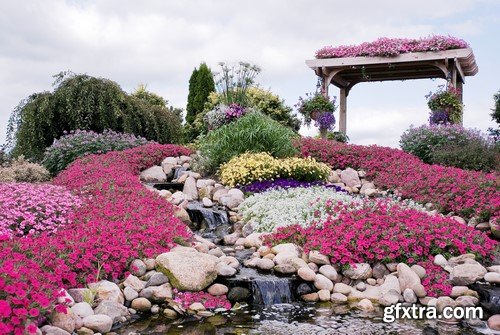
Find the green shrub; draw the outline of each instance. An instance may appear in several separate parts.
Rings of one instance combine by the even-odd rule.
[[[92,130],[100,133],[106,129],[135,134],[162,143],[170,143],[175,142],[182,137],[181,117],[178,111],[170,109],[164,104],[157,104],[158,99],[144,90],[134,95],[130,95],[123,91],[118,84],[110,80],[86,75],[79,75],[71,73],[62,73],[56,77],[54,91],[33,94],[23,101],[15,108],[10,117],[7,132],[8,149],[12,149],[12,155],[16,157],[22,155],[33,161],[40,161],[43,157],[44,150],[52,144],[53,140],[60,137],[66,132],[77,129]]]
[[[431,159],[433,163],[448,166],[457,167],[463,169],[482,171],[488,172],[500,169],[500,146],[485,145],[484,143],[474,141],[466,144],[449,144],[438,147],[433,150],[431,154]]]
[[[90,131],[77,130],[63,136],[57,140],[45,151],[43,164],[52,174],[56,174],[61,171],[78,158],[90,154],[100,154],[112,151],[122,150],[150,143],[144,138],[135,136],[131,134],[118,133],[113,131],[107,130],[102,133],[97,133]]]
[[[298,136],[294,131],[287,127],[283,126],[268,116],[255,112],[246,115],[234,122],[210,132],[203,138],[199,142],[200,157],[198,167],[203,168],[206,172],[215,173],[220,166],[234,157],[247,152],[266,152],[277,158],[290,157],[298,152],[291,141]]]
[[[452,125],[442,126],[432,125],[430,126],[424,125],[419,127],[411,127],[402,134],[400,141],[400,145],[403,151],[410,153],[420,158],[426,163],[433,164],[432,156],[432,152],[439,147],[450,144],[458,146],[470,143],[482,143],[486,145],[487,141],[485,136],[478,130],[464,128],[459,125]]]
[[[44,182],[50,180],[51,177],[49,171],[44,167],[38,164],[29,162],[23,156],[19,156],[11,161],[10,163],[6,163],[2,166],[0,166],[0,182],[29,182],[27,183]]]

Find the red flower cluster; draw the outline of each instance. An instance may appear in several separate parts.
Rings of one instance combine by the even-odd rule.
[[[453,219],[438,215],[430,215],[426,212],[404,207],[386,201],[366,202],[359,208],[353,209],[342,203],[332,203],[326,206],[329,215],[325,222],[319,222],[308,227],[304,228],[298,225],[278,229],[275,233],[266,236],[266,240],[273,243],[292,242],[303,246],[306,252],[313,250],[318,250],[331,258],[332,263],[345,265],[365,262],[373,264],[377,262],[404,262],[411,265],[420,262],[432,261],[435,255],[441,254],[447,257],[455,256],[466,253],[474,253],[480,258],[488,257],[497,244],[484,233],[480,232],[469,226],[459,224]],[[447,287],[444,282],[445,276],[441,277],[437,268],[428,266],[429,280],[423,281],[429,293],[447,292]]]
[[[301,153],[305,157],[310,156],[335,168],[343,169],[347,167],[367,170],[367,177],[379,187],[393,190],[402,197],[412,199],[423,204],[430,202],[436,206],[438,210],[444,213],[453,211],[457,214],[466,218],[477,217],[481,220],[496,219],[500,218],[500,206],[499,177],[497,173],[485,173],[435,165],[426,164],[416,157],[397,149],[377,146],[364,146],[340,143],[330,141],[307,138],[299,142]]]
[[[174,216],[174,208],[170,203],[143,187],[137,176],[141,170],[161,162],[164,157],[190,154],[188,149],[173,145],[150,144],[123,151],[85,157],[74,162],[54,180],[55,184],[64,186],[87,199],[71,218],[72,223],[52,234],[43,233],[36,237],[14,238],[0,242],[0,334],[12,333],[19,334],[36,330],[34,326],[46,312],[53,308],[61,294],[60,289],[74,286],[101,278],[114,279],[121,278],[127,268],[128,263],[134,258],[149,257],[168,251],[177,239],[189,239],[190,233],[184,224]]]

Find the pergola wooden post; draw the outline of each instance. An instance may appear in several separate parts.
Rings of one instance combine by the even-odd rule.
[[[331,58],[306,60],[306,64],[321,78],[323,95],[328,96],[328,88],[331,83],[340,89],[339,100],[339,131],[346,134],[347,127],[347,97],[352,87],[357,84],[363,82],[398,80],[439,78],[446,79],[449,84],[463,92],[463,85],[465,81],[465,76],[474,76],[478,70],[472,48],[441,51],[435,51],[401,54],[394,57],[359,57]],[[463,97],[462,92],[460,96],[461,102]]]

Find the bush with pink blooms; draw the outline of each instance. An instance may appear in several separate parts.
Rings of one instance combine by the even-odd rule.
[[[73,210],[81,205],[81,199],[73,195],[63,187],[46,184],[14,183],[0,183],[0,235],[7,235],[8,237],[17,236],[32,235],[44,232],[55,232],[61,226],[68,224]]]
[[[317,160],[329,164],[333,169],[351,167],[366,170],[367,178],[371,180],[379,187],[395,191],[399,195],[416,201],[422,204],[431,203],[442,213],[453,212],[465,218],[476,217],[480,220],[497,220],[500,216],[500,204],[499,177],[498,173],[487,173],[465,170],[457,168],[426,164],[416,157],[397,149],[377,146],[366,146],[347,144],[317,139],[305,138],[299,144],[302,156],[306,157],[311,156]]]
[[[61,288],[73,287],[105,278],[110,280],[122,278],[130,261],[136,258],[151,257],[167,251],[178,241],[189,239],[191,234],[186,227],[174,214],[174,207],[158,195],[144,188],[139,180],[138,175],[141,170],[161,162],[164,157],[170,156],[189,155],[189,149],[174,145],[150,144],[119,152],[112,152],[102,155],[91,155],[77,160],[54,180],[55,185],[64,186],[85,198],[81,206],[70,216],[72,229],[60,229],[52,233],[43,232],[36,237],[28,236],[21,238],[3,239],[0,243],[0,333],[11,333],[22,334],[31,330],[55,306],[60,310],[65,308],[56,304]]]
[[[466,225],[458,224],[454,219],[428,213],[401,206],[389,201],[366,201],[363,206],[352,209],[352,204],[345,204],[340,201],[328,200],[325,206],[328,217],[305,228],[298,225],[278,229],[275,233],[268,235],[267,239],[273,243],[292,242],[303,246],[306,252],[310,250],[318,250],[331,258],[332,263],[344,265],[357,263],[396,262],[404,262],[410,264],[432,260],[434,255],[441,254],[447,257],[470,253],[476,254],[479,259],[490,257],[491,253],[496,247],[497,243],[489,238],[486,234]],[[423,282],[427,287],[428,293],[439,294],[447,293],[447,285],[443,281],[437,268],[428,268],[436,273],[428,275],[434,279]]]
[[[316,51],[315,58],[334,58],[367,56],[372,57],[394,57],[401,54],[413,52],[441,51],[453,49],[469,48],[468,43],[461,39],[450,36],[445,36],[435,35],[429,37],[417,39],[399,38],[380,38],[372,42],[367,42],[357,45],[326,46]]]

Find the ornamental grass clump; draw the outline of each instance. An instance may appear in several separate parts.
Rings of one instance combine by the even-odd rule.
[[[43,163],[51,173],[56,174],[61,171],[78,158],[90,154],[102,154],[111,151],[117,151],[135,147],[147,144],[149,141],[142,137],[136,136],[132,134],[121,133],[110,130],[106,130],[100,134],[93,131],[79,130],[75,130],[59,138],[49,147],[45,151]]]
[[[273,180],[277,178],[286,178],[304,182],[321,181],[325,181],[331,173],[331,169],[325,164],[316,162],[316,160],[310,157],[304,158],[299,158],[295,157],[280,159],[275,158],[267,153],[247,153],[233,158],[230,161],[220,167],[220,173],[221,181],[225,184],[232,187],[237,186],[244,186],[256,181]]]
[[[198,167],[208,173],[215,173],[221,165],[227,162],[234,157],[247,152],[266,152],[275,157],[281,158],[294,156],[297,152],[293,144],[293,140],[299,136],[289,128],[284,126],[267,116],[257,112],[247,114],[233,122],[210,132],[199,141],[200,158]]]

